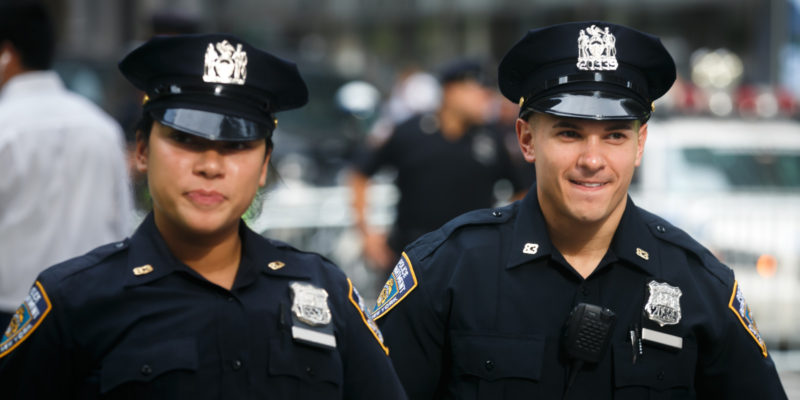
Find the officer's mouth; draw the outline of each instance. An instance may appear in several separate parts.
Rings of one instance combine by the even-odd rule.
[[[211,190],[204,190],[200,189],[187,192],[183,195],[194,204],[204,207],[214,206],[219,204],[225,201],[225,196],[218,192]]]
[[[582,190],[599,190],[609,183],[607,182],[583,181],[574,180],[569,180],[571,184],[577,187]]]

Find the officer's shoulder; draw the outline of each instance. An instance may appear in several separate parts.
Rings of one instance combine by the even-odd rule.
[[[83,255],[59,263],[48,268],[41,273],[41,279],[51,282],[58,282],[88,273],[102,273],[111,272],[111,269],[103,268],[97,268],[103,265],[116,255],[127,251],[129,244],[129,238],[121,241],[114,242],[98,247]]]
[[[659,216],[639,208],[641,217],[654,237],[662,241],[678,247],[691,254],[699,260],[701,265],[717,278],[727,285],[732,285],[734,279],[732,270],[721,262],[705,247],[687,233]]]
[[[337,276],[344,276],[343,271],[332,261],[326,257],[318,253],[298,249],[290,244],[279,240],[268,238],[264,238],[270,245],[279,251],[284,259],[282,261],[293,268],[298,270],[298,272],[309,275],[326,274],[331,274]]]
[[[450,241],[456,241],[460,236],[473,233],[480,234],[491,234],[501,225],[510,221],[518,211],[518,201],[504,206],[496,208],[474,210],[460,215],[446,223],[439,228],[422,236],[407,246],[406,253],[420,259],[424,258],[432,254],[438,248]]]

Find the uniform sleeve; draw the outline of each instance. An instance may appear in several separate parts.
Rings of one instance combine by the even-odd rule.
[[[380,294],[373,315],[383,331],[385,342],[390,350],[390,358],[410,398],[415,399],[431,399],[441,397],[440,388],[443,381],[442,376],[443,371],[448,371],[449,367],[443,365],[445,344],[444,322],[435,310],[432,299],[424,282],[419,281],[411,259],[404,252]]]
[[[406,395],[388,356],[389,352],[384,343],[381,332],[366,310],[362,299],[348,278],[348,295],[344,306],[347,332],[344,338],[346,342],[344,350],[344,382],[343,399],[407,399]]]
[[[721,336],[709,357],[710,361],[701,364],[698,371],[697,386],[698,398],[738,398],[787,399],[774,364],[760,335],[752,315],[741,291],[735,281],[721,319],[722,328],[719,332]]]
[[[59,305],[48,292],[45,284],[37,280],[20,306],[15,312],[11,322],[4,332],[0,346],[0,385],[4,398],[24,399],[43,398],[64,398],[67,393],[72,393],[71,385],[73,381],[71,374],[74,370],[71,360],[70,352],[65,344],[67,337],[59,322]]]

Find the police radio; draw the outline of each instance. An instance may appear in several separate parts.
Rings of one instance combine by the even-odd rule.
[[[616,321],[615,315],[611,310],[595,305],[580,302],[571,312],[566,324],[564,334],[564,348],[568,357],[572,360],[568,382],[562,398],[567,399],[568,390],[573,383],[578,372],[585,362],[596,363],[600,361],[609,343]]]

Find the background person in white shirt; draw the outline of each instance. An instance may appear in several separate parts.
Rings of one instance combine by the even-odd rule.
[[[122,130],[113,119],[88,100],[67,91],[58,75],[50,69],[55,45],[53,26],[43,6],[33,1],[3,1],[0,7],[0,170],[3,174],[0,178],[0,329],[4,329],[12,312],[25,297],[31,284],[41,270],[53,264],[84,253],[101,244],[120,239],[130,233],[132,210],[129,179],[125,163]]]

